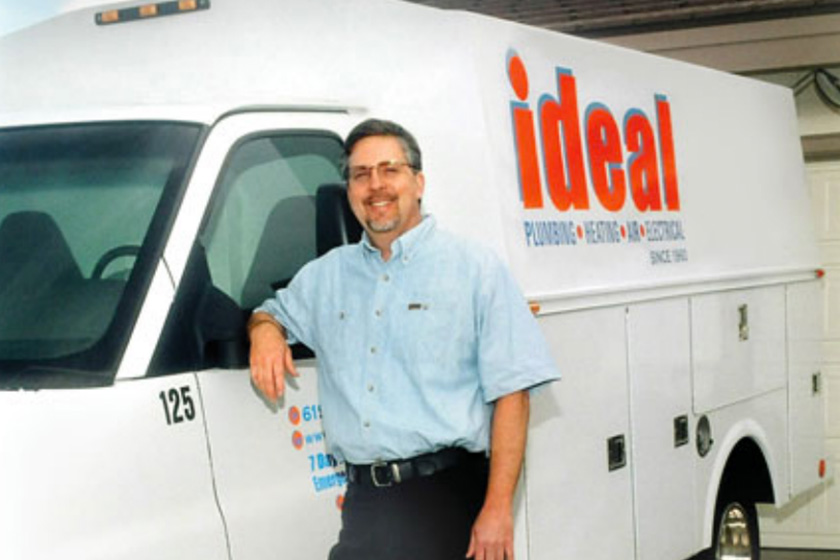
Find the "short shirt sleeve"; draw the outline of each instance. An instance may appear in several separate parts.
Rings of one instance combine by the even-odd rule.
[[[515,280],[505,265],[492,255],[485,266],[479,298],[478,364],[485,401],[489,403],[505,395],[522,390],[530,390],[561,377],[549,351],[547,343]]]
[[[315,279],[317,275],[317,261],[312,261],[303,267],[295,276],[286,288],[277,291],[274,297],[267,300],[253,312],[265,312],[270,314],[283,325],[286,330],[289,344],[302,343],[313,349],[316,341],[313,326],[315,322],[314,310],[311,303],[318,300],[313,297],[316,284]]]

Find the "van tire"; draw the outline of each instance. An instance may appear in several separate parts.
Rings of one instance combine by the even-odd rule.
[[[760,548],[758,519],[755,505],[752,501],[721,496],[716,509],[712,546],[707,557],[713,560],[760,560],[761,552]]]

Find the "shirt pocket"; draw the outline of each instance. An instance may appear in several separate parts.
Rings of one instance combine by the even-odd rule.
[[[417,365],[444,367],[459,359],[459,346],[464,344],[465,319],[463,309],[454,298],[434,296],[412,298],[404,302],[404,307],[401,312],[404,337],[410,359]]]
[[[319,360],[325,361],[330,370],[336,372],[344,372],[359,359],[365,326],[359,323],[364,319],[357,302],[346,301],[331,307],[324,318],[324,324],[328,326],[324,331],[328,334],[321,345],[323,356],[319,356]]]

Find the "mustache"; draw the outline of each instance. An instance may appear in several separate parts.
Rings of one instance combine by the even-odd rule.
[[[377,194],[378,195],[373,195],[366,197],[363,201],[364,204],[371,204],[377,202],[388,201],[388,202],[398,200],[396,194],[387,195]]]

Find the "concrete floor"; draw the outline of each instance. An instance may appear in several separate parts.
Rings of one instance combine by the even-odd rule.
[[[781,549],[766,549],[762,551],[762,560],[840,560],[840,551],[805,551]]]

